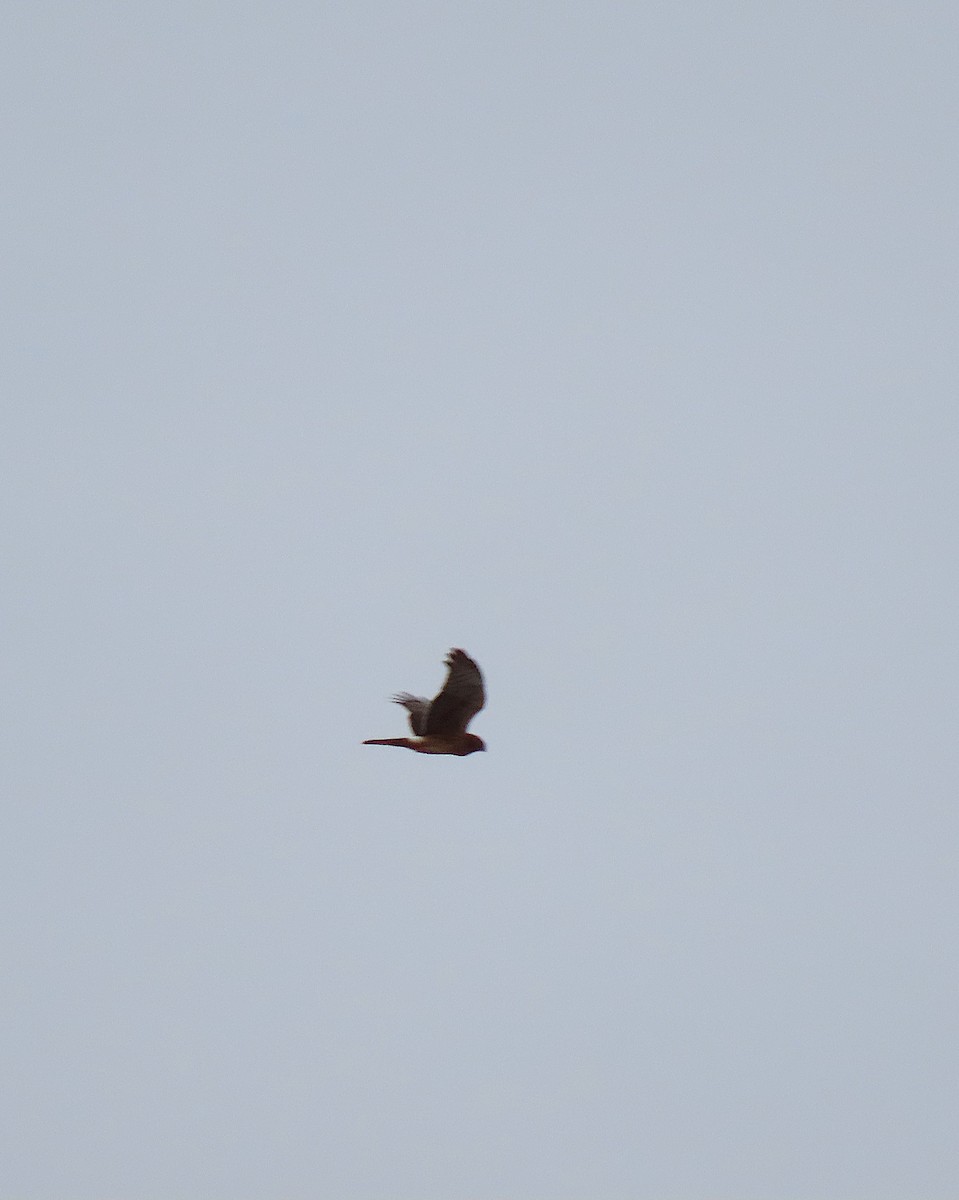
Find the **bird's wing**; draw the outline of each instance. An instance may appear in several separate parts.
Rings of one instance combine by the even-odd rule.
[[[483,708],[485,701],[483,678],[476,663],[461,649],[451,649],[445,661],[449,671],[442,689],[432,702],[427,716],[425,732],[429,734],[454,734],[464,732],[471,719]]]
[[[426,698],[413,696],[409,693],[404,692],[393,696],[394,702],[406,708],[409,714],[409,721],[412,732],[417,736],[423,736],[426,732],[427,717],[430,707],[430,703]]]

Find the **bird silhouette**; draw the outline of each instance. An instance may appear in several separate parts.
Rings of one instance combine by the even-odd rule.
[[[404,747],[421,753],[464,756],[487,748],[477,735],[466,732],[469,722],[485,705],[485,693],[482,675],[477,665],[462,649],[453,648],[444,661],[449,671],[443,687],[432,701],[403,692],[394,696],[393,701],[408,710],[412,737],[366,740],[362,744]]]

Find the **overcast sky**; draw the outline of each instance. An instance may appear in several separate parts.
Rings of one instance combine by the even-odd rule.
[[[14,4],[3,35],[2,672],[2,963],[0,1195],[22,1200],[945,1200],[959,1194],[957,540],[959,433],[959,17],[949,4],[391,2],[66,4]],[[489,754],[439,759],[359,743],[406,732],[393,691],[434,694],[449,646],[464,646],[485,670],[489,706],[473,723]]]

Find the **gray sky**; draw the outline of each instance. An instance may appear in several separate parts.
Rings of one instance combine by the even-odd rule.
[[[939,1200],[959,1193],[956,916],[959,114],[958,19],[950,5],[214,3],[15,5],[4,38],[3,594],[3,982],[0,1194],[19,1200],[907,1200]],[[435,690],[448,647],[462,644],[485,669],[490,704],[473,725],[491,752],[460,761],[359,745],[405,731],[391,692]]]

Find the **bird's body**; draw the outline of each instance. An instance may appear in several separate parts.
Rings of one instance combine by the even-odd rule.
[[[484,742],[477,735],[466,732],[467,725],[485,704],[485,691],[481,673],[477,665],[463,650],[453,648],[444,662],[448,669],[447,678],[442,689],[432,701],[406,693],[398,693],[393,700],[408,710],[413,737],[365,740],[363,744],[405,747],[424,754],[463,756],[486,749]]]
[[[449,737],[438,735],[428,735],[424,737],[406,737],[387,739],[370,739],[362,742],[367,745],[385,745],[409,748],[423,754],[464,756],[477,751],[486,749],[485,744],[475,735],[466,733]]]

